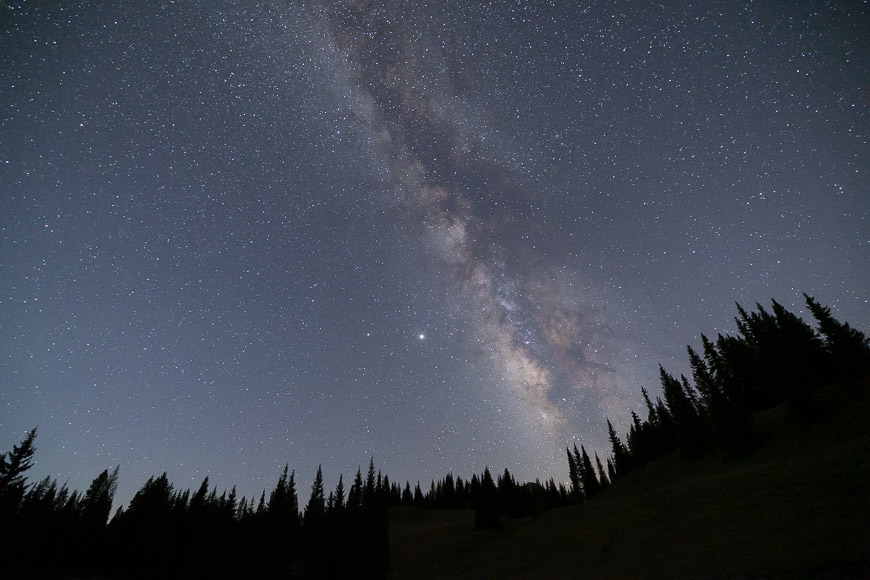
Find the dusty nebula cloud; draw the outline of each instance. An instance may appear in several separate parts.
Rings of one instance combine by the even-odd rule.
[[[403,3],[326,3],[316,13],[323,53],[333,56],[329,69],[339,72],[340,85],[362,125],[373,158],[389,185],[394,204],[407,223],[410,234],[424,240],[431,259],[447,283],[445,287],[476,331],[470,339],[500,385],[504,397],[522,419],[528,435],[555,452],[578,433],[576,421],[600,420],[606,414],[623,417],[625,404],[611,359],[615,340],[593,307],[585,303],[562,273],[552,272],[536,251],[514,251],[511,242],[519,222],[499,197],[533,199],[536,191],[520,191],[525,187],[514,168],[499,160],[508,144],[489,137],[484,121],[487,111],[474,111],[457,92],[436,34],[422,36],[417,18]]]

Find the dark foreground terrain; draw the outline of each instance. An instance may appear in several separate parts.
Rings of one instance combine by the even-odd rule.
[[[813,422],[798,421],[785,405],[754,416],[765,446],[748,456],[729,460],[712,456],[690,463],[675,452],[622,477],[590,502],[549,512],[536,519],[502,520],[502,530],[473,531],[474,514],[470,511],[430,511],[406,507],[392,509],[390,530],[391,578],[444,578],[460,576],[480,578],[870,578],[870,378],[856,383],[826,387],[813,395]]]

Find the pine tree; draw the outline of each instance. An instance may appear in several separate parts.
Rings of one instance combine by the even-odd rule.
[[[361,469],[358,467],[354,480],[348,493],[346,505],[347,510],[351,517],[352,517],[359,513],[362,507],[363,483],[361,473]]]
[[[345,493],[343,481],[343,476],[344,475],[340,474],[339,480],[333,495],[333,503],[332,507],[333,511],[339,513],[343,512],[345,505]]]
[[[36,429],[34,427],[25,437],[19,445],[14,445],[12,451],[0,454],[0,520],[10,517],[18,510],[20,503],[24,496],[26,478],[25,474],[33,465],[33,459],[36,449],[35,445]]]
[[[611,476],[611,480],[620,475],[626,472],[630,469],[630,457],[628,449],[619,438],[609,418],[607,422],[609,438],[612,449],[612,460],[611,464],[613,468],[613,473]]]
[[[597,451],[594,455],[597,468],[598,478],[600,483],[600,487],[603,488],[610,484],[607,474],[597,453]]]
[[[689,458],[698,458],[706,452],[708,445],[708,437],[706,431],[706,425],[695,402],[689,393],[691,389],[685,379],[681,382],[672,376],[660,365],[660,373],[667,409],[673,420],[678,441],[683,455]]]
[[[325,496],[322,472],[322,468],[319,464],[314,481],[312,484],[311,495],[304,511],[303,524],[306,528],[315,528],[322,524],[325,512]]]
[[[578,451],[575,443],[573,455],[570,448],[566,448],[568,460],[570,488],[570,495],[573,501],[578,502],[582,501],[584,496],[581,477],[580,466],[578,463]]]
[[[295,487],[295,470],[288,473],[289,469],[289,465],[285,465],[284,469],[275,488],[270,495],[267,509],[276,519],[288,519],[298,517],[298,499]]]
[[[442,499],[443,507],[447,508],[451,508],[455,507],[456,500],[455,485],[452,473],[448,472],[443,481],[442,488]]]
[[[422,492],[419,480],[415,487],[413,499],[413,503],[415,507],[425,507],[425,499]]]
[[[590,499],[599,493],[601,489],[601,484],[597,478],[596,473],[589,456],[585,449],[581,444],[581,461],[578,465],[584,493],[586,500]]]
[[[494,529],[500,527],[500,515],[498,495],[498,491],[487,466],[480,481],[480,495],[479,504],[475,512],[475,529]]]
[[[722,395],[719,387],[705,360],[689,345],[687,348],[689,356],[693,379],[697,388],[701,395],[701,403],[708,409],[715,405],[715,400]]]
[[[814,298],[804,293],[804,297],[808,307],[818,324],[818,331],[824,338],[825,347],[832,357],[832,379],[839,380],[856,376],[870,368],[870,340],[863,333],[853,328],[847,323],[840,323],[831,314],[830,308],[819,304]]]
[[[376,477],[376,473],[372,456],[371,457],[362,498],[362,502],[363,508],[365,508],[372,504],[375,500],[377,488]]]
[[[114,497],[117,488],[119,465],[111,472],[104,470],[98,477],[94,479],[84,496],[82,503],[82,520],[87,534],[100,535],[105,529],[111,510]]]

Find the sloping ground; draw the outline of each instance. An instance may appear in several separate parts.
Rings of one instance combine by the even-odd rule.
[[[812,424],[796,427],[784,407],[755,416],[757,425],[767,439],[762,449],[742,459],[727,461],[712,456],[690,464],[674,453],[627,475],[589,503],[549,512],[535,520],[507,521],[503,530],[474,532],[472,512],[429,512],[407,508],[393,511],[391,523],[391,576],[395,578],[444,578],[460,576],[482,578],[870,578],[870,379],[859,383],[826,388],[817,393],[813,407],[821,418]]]

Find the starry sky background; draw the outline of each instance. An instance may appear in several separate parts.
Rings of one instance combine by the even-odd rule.
[[[640,386],[658,395],[657,364],[685,373],[685,346],[734,327],[735,300],[749,306],[774,298],[798,312],[804,290],[865,333],[870,329],[870,147],[870,9],[866,2],[354,2],[3,2],[0,20],[0,439],[4,451],[38,424],[36,479],[48,473],[83,491],[102,469],[121,465],[118,501],[126,502],[148,477],[166,471],[177,487],[196,487],[207,474],[220,490],[237,484],[240,496],[272,489],[285,462],[296,470],[303,500],[320,462],[329,488],[374,456],[378,469],[404,483],[508,467],[519,479],[567,479],[564,446],[576,442],[607,454],[606,416],[624,433],[630,408],[641,410]]]

